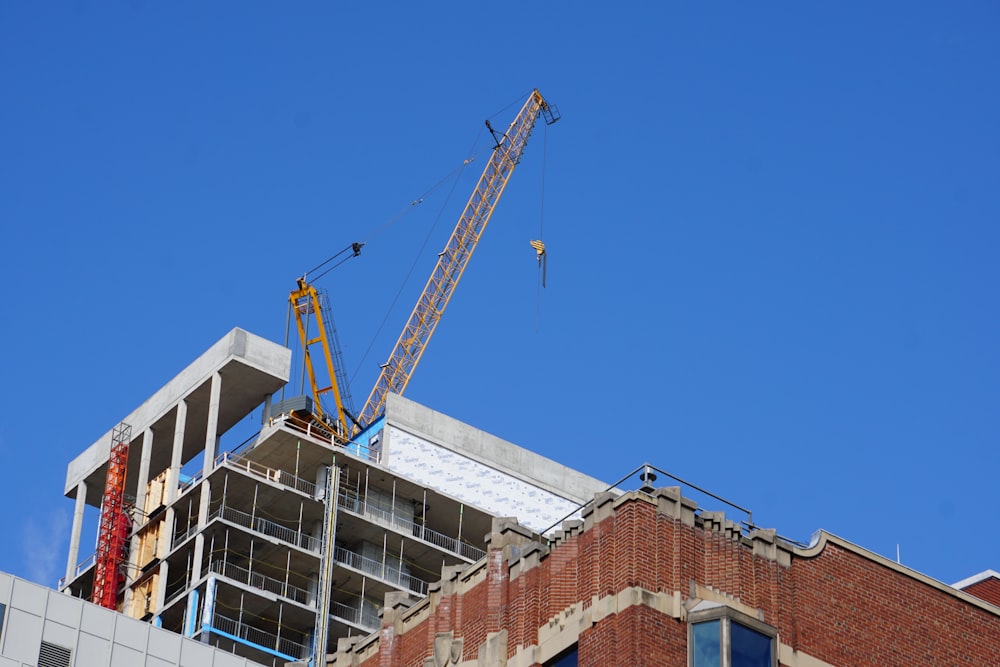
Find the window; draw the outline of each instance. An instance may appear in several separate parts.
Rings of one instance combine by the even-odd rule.
[[[2,639],[3,633],[3,625],[5,614],[6,606],[0,602],[0,639]]]
[[[578,645],[573,646],[551,660],[545,663],[545,667],[577,667],[578,663]]]
[[[775,630],[758,620],[724,606],[692,612],[689,616],[690,627],[689,638],[689,667],[776,667]]]

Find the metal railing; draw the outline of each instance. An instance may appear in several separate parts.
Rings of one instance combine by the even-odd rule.
[[[381,449],[373,449],[364,444],[354,441],[343,443],[337,442],[329,429],[320,427],[312,422],[305,423],[301,420],[294,419],[288,414],[272,415],[269,420],[269,426],[280,426],[300,433],[333,446],[340,447],[358,457],[377,463],[381,461]]]
[[[486,552],[455,537],[451,537],[428,528],[406,516],[374,506],[358,498],[352,497],[342,490],[338,494],[338,506],[343,509],[368,518],[382,525],[413,536],[474,561],[481,559]]]
[[[222,560],[214,560],[210,567],[211,571],[254,588],[281,596],[305,605],[309,605],[309,595],[306,590],[277,579],[263,575]]]
[[[316,553],[320,553],[320,540],[300,530],[296,530],[221,504],[218,509],[209,516],[209,521],[219,518],[244,527],[260,534],[276,538],[290,544]]]
[[[74,579],[80,576],[84,572],[95,565],[96,561],[97,553],[95,552],[79,563],[77,564],[72,577]],[[62,589],[68,582],[67,576],[63,576],[57,583],[57,589]]]
[[[339,602],[333,602],[331,616],[338,619],[352,623],[369,631],[374,631],[379,627],[380,621],[377,610],[372,610],[363,608],[359,609]]]
[[[342,547],[336,547],[334,551],[334,559],[339,564],[346,565],[362,572],[379,578],[389,583],[409,590],[421,596],[425,596],[429,587],[428,583],[403,571],[399,565],[388,563],[363,556]]]
[[[283,486],[305,493],[315,498],[317,490],[316,484],[298,477],[287,471],[268,467],[252,461],[245,456],[237,456],[225,451],[216,460],[216,466],[225,466],[251,474],[268,481],[277,483]]]
[[[246,641],[257,646],[272,650],[295,659],[307,657],[309,650],[306,637],[300,635],[298,641],[263,630],[234,619],[218,614],[213,614],[213,628]]]
[[[171,543],[171,549],[182,543],[187,539],[198,531],[198,523],[196,520],[192,525],[188,526],[182,533],[176,533]]]

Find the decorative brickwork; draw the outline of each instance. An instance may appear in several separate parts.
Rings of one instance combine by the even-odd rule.
[[[583,512],[583,521],[568,522],[547,542],[508,519],[494,521],[487,557],[465,569],[447,567],[427,598],[406,609],[401,600],[387,600],[380,632],[362,640],[342,641],[331,663],[334,667],[474,667],[535,667],[577,644],[580,665],[685,667],[688,663],[688,612],[722,605],[775,629],[778,661],[786,667],[882,665],[1000,665],[1000,609],[824,532],[809,549],[798,548],[778,538],[773,530],[744,531],[718,512],[701,512],[674,487],[648,494],[635,492],[618,497],[600,493]]]

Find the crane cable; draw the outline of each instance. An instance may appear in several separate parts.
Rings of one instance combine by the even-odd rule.
[[[481,128],[470,150],[471,157],[467,158],[455,169],[424,194],[429,194],[439,188],[449,179],[454,178],[452,185],[421,245],[416,253],[413,261],[368,345],[350,377],[349,382],[353,384],[355,380],[400,298],[442,217],[461,179],[461,175],[465,168],[475,160],[475,148],[478,144],[483,132]],[[405,209],[402,213],[379,228],[372,236],[382,232],[388,226],[395,223],[409,209]],[[423,196],[411,203],[411,207],[422,202]]]
[[[539,234],[538,239],[530,242],[531,246],[535,249],[539,267],[540,279],[536,286],[536,335],[540,330],[540,309],[541,289],[545,287],[547,264],[547,252],[543,241],[545,193],[545,181],[547,161],[547,124],[543,130],[543,149],[541,183]]]

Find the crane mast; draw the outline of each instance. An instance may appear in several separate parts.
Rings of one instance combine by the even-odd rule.
[[[560,119],[557,110],[548,104],[536,88],[532,93],[504,134],[499,137],[489,128],[497,143],[483,172],[411,315],[358,417],[359,424],[368,425],[384,411],[388,392],[403,393],[443,313],[522,154],[539,115],[543,115],[547,125]]]

